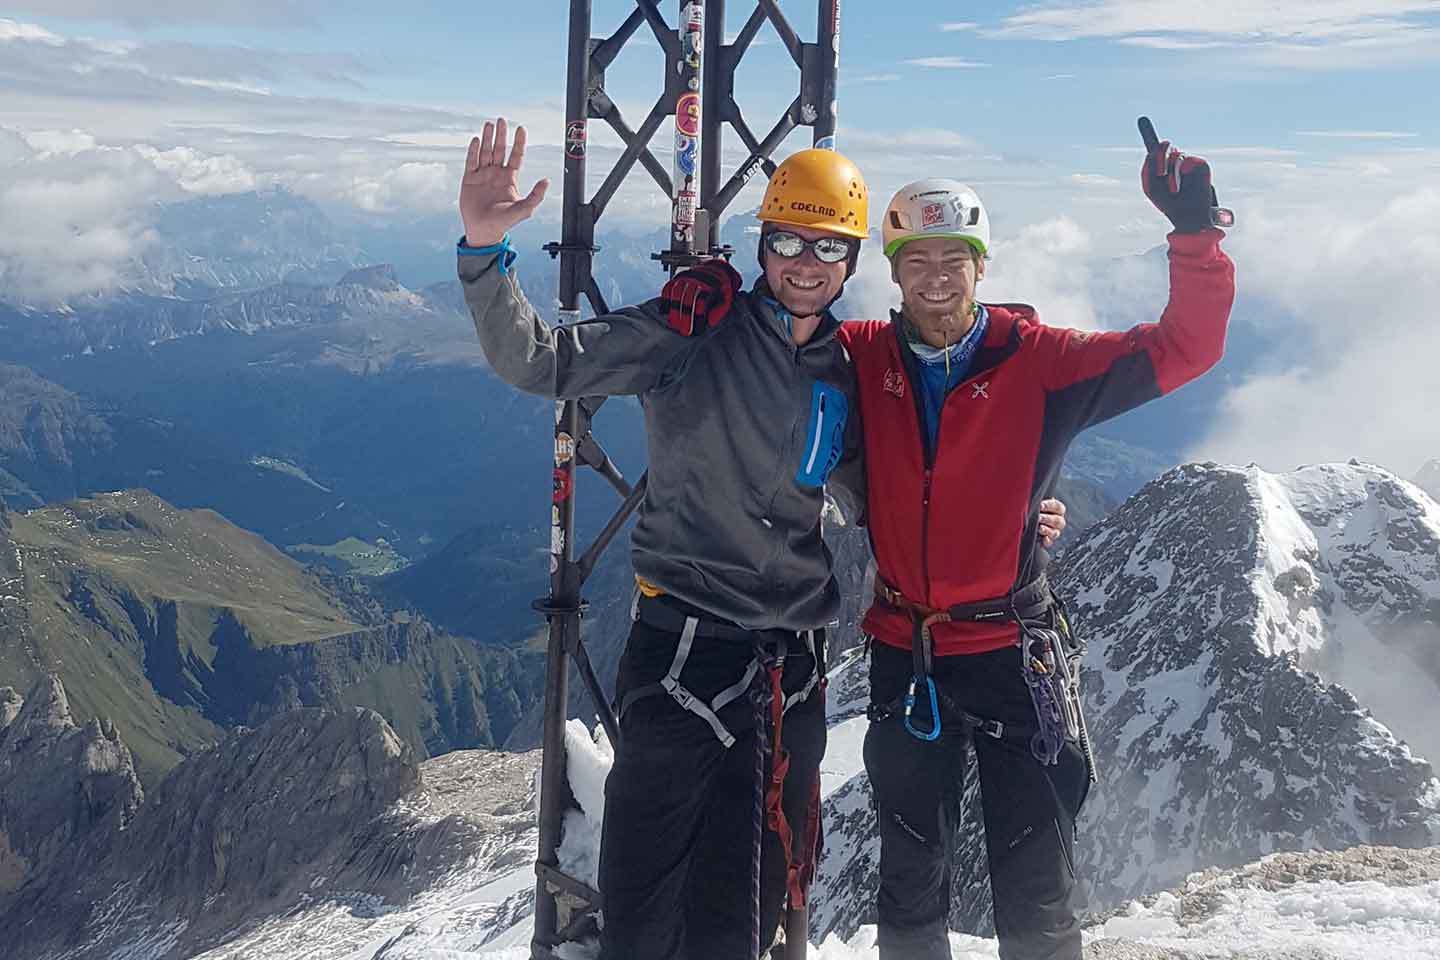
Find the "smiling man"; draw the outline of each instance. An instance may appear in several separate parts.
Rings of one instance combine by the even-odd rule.
[[[1048,556],[1035,537],[1042,499],[1054,488],[1066,450],[1078,432],[1179,388],[1220,361],[1235,291],[1234,266],[1219,247],[1230,212],[1217,207],[1208,164],[1154,140],[1148,121],[1141,121],[1150,149],[1141,175],[1145,193],[1175,226],[1168,240],[1172,294],[1158,321],[1121,332],[1087,332],[1046,327],[1031,307],[978,302],[991,242],[988,213],[974,189],[950,179],[922,180],[900,189],[885,212],[882,236],[903,303],[889,321],[846,323],[841,334],[855,361],[868,464],[868,526],[877,566],[876,599],[862,623],[871,643],[871,708],[863,757],[877,808],[881,849],[877,939],[881,960],[947,960],[951,865],[962,806],[965,754],[973,747],[977,759],[995,920],[1001,960],[1080,960],[1081,938],[1075,911],[1075,823],[1094,773],[1080,707],[1077,645],[1045,577]]]
[[[724,960],[755,955],[775,938],[783,900],[803,895],[819,825],[812,813],[826,736],[820,683],[826,628],[840,613],[840,593],[820,527],[826,482],[842,461],[853,467],[858,449],[853,376],[829,309],[852,274],[868,224],[868,192],[857,168],[837,152],[806,149],[779,166],[765,195],[758,255],[765,273],[752,292],[738,292],[739,276],[724,262],[710,263],[669,284],[663,297],[554,331],[538,317],[516,282],[507,230],[531,214],[545,194],[543,181],[523,198],[516,187],[526,142],[522,127],[509,151],[503,119],[471,143],[459,202],[466,233],[458,249],[458,270],[481,343],[497,375],[525,391],[556,397],[635,394],[643,404],[649,451],[649,484],[631,540],[639,585],[635,622],[620,665],[616,695],[621,707],[621,739],[607,784],[599,883],[604,899],[604,960]],[[789,769],[781,782],[757,776],[764,731],[782,730],[774,756]],[[750,694],[755,683],[767,692],[767,723],[758,723]],[[754,861],[757,800],[764,800],[765,826],[759,864]]]

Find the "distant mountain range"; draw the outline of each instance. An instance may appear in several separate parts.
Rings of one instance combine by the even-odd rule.
[[[207,511],[181,511],[145,491],[124,491],[18,513],[0,508],[0,683],[23,691],[51,672],[65,684],[73,711],[82,721],[101,717],[126,739],[142,780],[152,782],[181,759],[216,742],[228,730],[300,706],[364,705],[380,712],[420,756],[504,742],[538,697],[538,656],[457,637],[412,614],[387,612],[372,597],[341,580],[314,575],[258,537]]]

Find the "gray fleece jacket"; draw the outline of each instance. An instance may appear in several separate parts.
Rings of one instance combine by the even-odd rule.
[[[827,479],[840,482],[834,491],[852,518],[864,500],[855,377],[831,316],[803,347],[792,342],[784,315],[767,297],[742,292],[725,322],[699,336],[683,336],[669,327],[657,299],[563,328],[551,329],[537,314],[521,290],[515,273],[500,270],[495,255],[459,255],[458,271],[481,344],[496,374],[523,391],[559,398],[638,395],[646,418],[650,479],[631,542],[636,574],[673,596],[746,628],[802,630],[824,626],[838,619],[841,599],[820,525]]]

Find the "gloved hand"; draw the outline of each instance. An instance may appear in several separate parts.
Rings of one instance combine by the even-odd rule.
[[[674,276],[662,289],[661,300],[670,327],[684,336],[697,336],[722,322],[731,309],[742,282],[740,275],[728,262],[717,258],[700,263]]]
[[[1187,155],[1174,148],[1169,141],[1159,141],[1148,118],[1141,117],[1138,123],[1147,148],[1147,155],[1141,173],[1142,187],[1147,197],[1171,222],[1178,233],[1195,233],[1211,227],[1229,227],[1234,225],[1234,212],[1218,206],[1218,198],[1212,184],[1210,167],[1204,159]]]

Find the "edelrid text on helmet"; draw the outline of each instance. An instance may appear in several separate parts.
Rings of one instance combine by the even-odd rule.
[[[813,214],[826,217],[833,218],[837,215],[837,211],[833,208],[813,203],[796,201],[790,204],[791,210]]]

